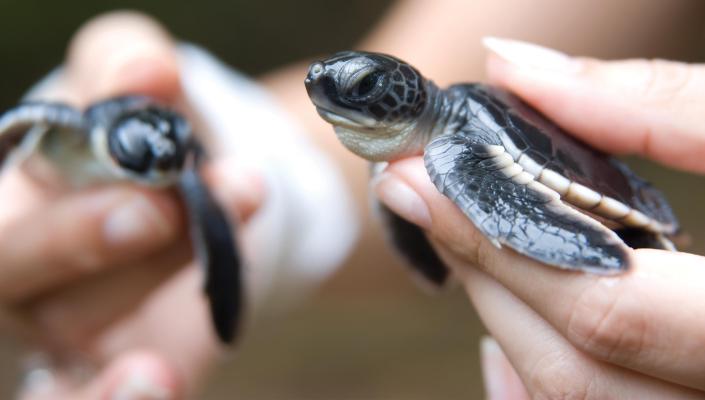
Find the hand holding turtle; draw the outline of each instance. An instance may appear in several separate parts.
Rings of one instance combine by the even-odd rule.
[[[121,185],[67,193],[51,190],[31,180],[21,170],[13,169],[4,177],[0,189],[5,200],[0,219],[0,251],[3,261],[0,271],[0,298],[7,313],[5,328],[43,345],[53,356],[104,367],[102,372],[84,385],[75,386],[66,370],[56,369],[53,382],[29,381],[43,387],[30,387],[22,398],[100,398],[125,392],[125,396],[177,398],[199,378],[216,349],[208,318],[192,295],[199,292],[200,278],[197,269],[178,270],[187,263],[189,254],[178,198],[168,191],[156,191]],[[40,98],[65,101],[80,107],[99,99],[127,93],[145,94],[170,102],[178,101],[180,85],[173,45],[160,27],[146,18],[130,14],[117,14],[97,19],[82,29],[74,40],[65,68],[60,75],[40,86],[33,95]],[[262,195],[256,182],[247,177],[233,178],[229,170],[229,196],[236,192],[234,210],[245,218],[257,208]],[[209,177],[224,181],[219,168],[209,167]],[[169,341],[161,336],[168,329]]]
[[[691,254],[642,249],[628,251],[632,271],[613,277],[565,273],[492,245],[446,196],[441,195],[429,179],[421,158],[412,158],[391,164],[375,188],[384,204],[424,228],[444,260],[464,284],[475,306],[521,380],[503,378],[502,370],[487,370],[489,398],[506,398],[509,392],[521,394],[520,381],[532,397],[561,398],[701,398],[705,392],[703,344],[705,327],[705,259]],[[577,137],[606,152],[638,154],[675,168],[704,173],[705,133],[700,122],[705,101],[705,67],[660,61],[627,61],[607,63],[593,60],[576,59],[533,45],[489,39],[486,43],[494,53],[489,60],[489,75],[495,83],[509,88]]]

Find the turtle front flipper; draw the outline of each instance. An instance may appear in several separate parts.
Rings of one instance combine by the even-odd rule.
[[[379,213],[386,226],[390,241],[412,268],[416,272],[427,281],[431,283],[435,286],[441,286],[445,284],[449,276],[449,270],[440,258],[421,228],[397,215],[384,205],[378,204]]]
[[[243,312],[243,292],[241,278],[241,262],[233,235],[233,227],[224,210],[218,205],[199,172],[196,161],[190,159],[181,177],[180,185],[189,215],[192,240],[197,259],[204,269],[205,280],[204,289],[208,298],[211,315],[218,338],[225,343],[232,343],[238,331]]]
[[[78,132],[86,132],[86,126],[82,113],[67,105],[59,103],[29,102],[19,105],[5,112],[0,118],[0,168],[6,167],[8,162],[21,162],[30,155],[47,132],[53,129],[63,129]]]
[[[547,264],[561,268],[606,274],[624,271],[628,268],[627,246],[614,232],[595,220],[564,204],[557,193],[536,181],[508,156],[501,147],[480,142],[481,132],[464,132],[460,134],[440,136],[429,143],[425,151],[425,164],[432,181],[441,192],[452,200],[496,246],[506,245],[520,253]]]

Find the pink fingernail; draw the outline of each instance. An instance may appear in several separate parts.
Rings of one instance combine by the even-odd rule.
[[[225,204],[231,203],[237,197],[239,203],[259,204],[263,202],[266,196],[267,188],[266,182],[261,172],[251,166],[244,164],[233,157],[226,157],[228,158],[217,159],[210,168],[214,176],[214,182],[220,182],[222,183],[213,187],[219,199]]]
[[[430,213],[428,207],[424,201],[411,187],[398,177],[389,173],[384,172],[376,177],[373,183],[374,189],[381,201],[394,212],[403,218],[425,229],[430,229],[432,223]]]
[[[486,37],[482,39],[483,45],[489,50],[504,60],[520,68],[539,69],[555,72],[571,73],[577,71],[580,67],[580,62],[573,58],[559,51],[531,43],[514,40],[503,39],[494,37]]]
[[[504,357],[501,349],[495,340],[488,336],[483,336],[480,341],[481,359],[483,378],[487,399],[492,400],[507,399],[507,392],[506,388],[507,384],[504,379],[503,367],[502,363]]]
[[[145,239],[153,240],[156,237],[168,237],[172,232],[172,226],[166,219],[161,211],[154,206],[148,199],[141,195],[131,195],[125,198],[124,202],[111,211],[105,220],[103,229],[105,238],[108,243],[118,246],[133,243]]]
[[[129,373],[122,383],[117,386],[117,390],[112,395],[112,400],[168,400],[176,398],[171,390],[163,385],[153,376],[140,369],[135,369]]]

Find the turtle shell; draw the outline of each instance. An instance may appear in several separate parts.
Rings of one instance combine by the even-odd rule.
[[[490,130],[514,160],[543,183],[560,194],[563,200],[582,210],[633,228],[641,228],[658,233],[674,234],[678,228],[678,223],[663,194],[635,174],[622,162],[579,141],[532,108],[516,96],[500,88],[478,84],[464,84],[451,87],[448,92],[454,97],[466,97],[468,116],[466,124],[460,130]]]
[[[424,159],[431,179],[440,191],[453,201],[496,246],[506,245],[521,253],[550,265],[601,273],[611,273],[628,269],[627,245],[638,247],[672,248],[672,244],[664,236],[677,232],[678,223],[662,194],[632,172],[623,163],[580,142],[515,96],[499,88],[478,84],[454,85],[445,91],[454,111],[453,122],[454,130],[433,139],[425,148]]]

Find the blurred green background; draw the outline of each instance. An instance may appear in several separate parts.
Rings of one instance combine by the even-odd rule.
[[[363,239],[362,245],[343,269],[305,303],[291,312],[263,318],[248,334],[243,347],[212,378],[201,398],[208,399],[407,399],[474,399],[483,396],[477,350],[482,327],[461,291],[456,288],[429,296],[418,289],[396,260],[386,251],[378,231]],[[230,1],[202,0],[198,2],[148,1],[87,1],[53,2],[34,0],[0,0],[0,77],[0,107],[6,108],[13,104],[29,86],[61,61],[67,43],[77,28],[90,17],[104,11],[120,8],[139,9],[157,17],[179,38],[203,45],[230,64],[250,74],[259,75],[293,61],[350,47],[381,18],[392,2],[375,0],[339,1],[324,0],[284,1]],[[705,186],[702,178],[666,170],[645,162],[630,160],[637,170],[665,191],[693,241],[690,251],[705,255]],[[5,340],[0,343],[0,398],[9,398],[18,378],[16,357],[20,353],[11,340]],[[688,60],[702,59],[702,53],[680,54]]]

